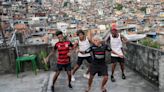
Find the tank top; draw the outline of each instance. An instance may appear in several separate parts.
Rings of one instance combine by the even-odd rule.
[[[122,43],[120,33],[119,36],[116,38],[115,38],[111,35],[110,34],[110,39],[111,49],[117,53],[121,55],[123,55],[122,48]],[[118,55],[111,53],[111,56],[116,57],[118,57]]]
[[[90,44],[87,38],[83,41],[78,40],[80,41],[78,42],[79,48],[79,50],[82,51],[86,51],[90,46]],[[79,53],[78,52],[78,57],[86,57],[91,56],[90,53],[83,54]]]

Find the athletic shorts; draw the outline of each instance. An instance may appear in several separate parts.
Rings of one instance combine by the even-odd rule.
[[[115,63],[119,62],[120,63],[124,63],[124,58],[116,57],[111,57],[111,63]]]
[[[62,71],[64,69],[66,71],[71,71],[71,64],[69,63],[67,64],[57,64],[56,67],[57,68],[56,71]]]
[[[90,68],[90,74],[93,76],[98,73],[98,76],[103,76],[108,75],[108,68],[106,64],[94,65],[93,63]]]
[[[92,57],[90,56],[86,57],[78,57],[77,65],[78,63],[79,67],[83,62],[85,60],[89,63],[91,63],[92,59]]]

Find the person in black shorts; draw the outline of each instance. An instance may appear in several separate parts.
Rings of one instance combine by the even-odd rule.
[[[57,38],[58,36],[59,42],[57,42],[49,55],[47,56],[46,61],[47,62],[49,61],[47,60],[51,57],[49,56],[52,56],[57,49],[58,53],[57,64],[57,69],[55,74],[53,78],[53,83],[51,87],[52,92],[54,92],[54,86],[57,79],[59,75],[63,68],[64,70],[65,68],[66,73],[67,71],[68,79],[68,87],[71,88],[72,88],[71,81],[71,70],[70,55],[71,55],[70,50],[71,50],[73,46],[71,42],[70,41],[66,41],[64,38],[63,33],[61,31],[57,31],[56,34]]]
[[[90,77],[88,81],[88,87],[85,92],[89,92],[91,88],[92,83],[95,75],[96,74],[98,73],[99,76],[103,76],[103,79],[101,87],[102,92],[107,92],[106,87],[105,87],[108,80],[108,68],[105,62],[105,57],[106,51],[112,52],[113,53],[119,56],[119,57],[123,57],[123,56],[118,54],[113,51],[112,50],[110,47],[104,44],[102,44],[102,38],[100,36],[96,35],[93,38],[94,45],[87,49],[86,51],[80,53],[84,53],[83,54],[85,53],[92,52],[93,58],[92,63],[91,61],[90,73]]]
[[[121,55],[123,55],[123,48],[122,50],[123,45],[122,47],[123,42],[126,43],[128,42],[126,38],[122,35],[119,33],[118,33],[117,29],[112,29],[111,31],[112,35],[111,33],[109,40],[110,38],[110,42],[112,50],[116,52]],[[112,69],[111,81],[114,82],[115,82],[114,73],[117,62],[119,63],[121,68],[122,74],[122,79],[126,79],[126,77],[124,71],[124,59],[126,58],[121,58],[117,55],[111,53],[111,57]]]
[[[90,53],[81,54],[79,51],[84,51],[90,47],[90,41],[85,35],[85,34],[82,30],[78,30],[80,31],[77,31],[77,35],[79,36],[79,40],[75,43],[74,48],[79,47],[77,48],[78,58],[77,63],[72,71],[72,81],[75,81],[74,75],[75,73],[80,67],[84,60],[86,60],[89,64],[89,66],[87,72],[83,75],[84,77],[89,79],[89,76],[90,64],[92,60]]]

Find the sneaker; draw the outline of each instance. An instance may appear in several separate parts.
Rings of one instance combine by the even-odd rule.
[[[105,89],[103,89],[102,92],[107,92],[107,90]]]
[[[71,84],[68,85],[69,88],[73,88]]]
[[[114,82],[115,82],[115,80],[114,76],[111,76],[111,81]]]
[[[83,74],[83,77],[89,79],[90,75],[88,74]]]
[[[71,81],[75,81],[75,78],[72,74]]]
[[[52,84],[51,88],[51,92],[56,92],[54,90],[54,86]]]
[[[122,79],[126,79],[126,78],[125,74],[122,74]]]

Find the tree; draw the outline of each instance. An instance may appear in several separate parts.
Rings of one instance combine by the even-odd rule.
[[[117,3],[114,9],[117,9],[118,11],[122,10],[123,6],[122,4]]]
[[[145,13],[146,13],[146,8],[148,7],[141,7],[140,10],[141,11]]]

